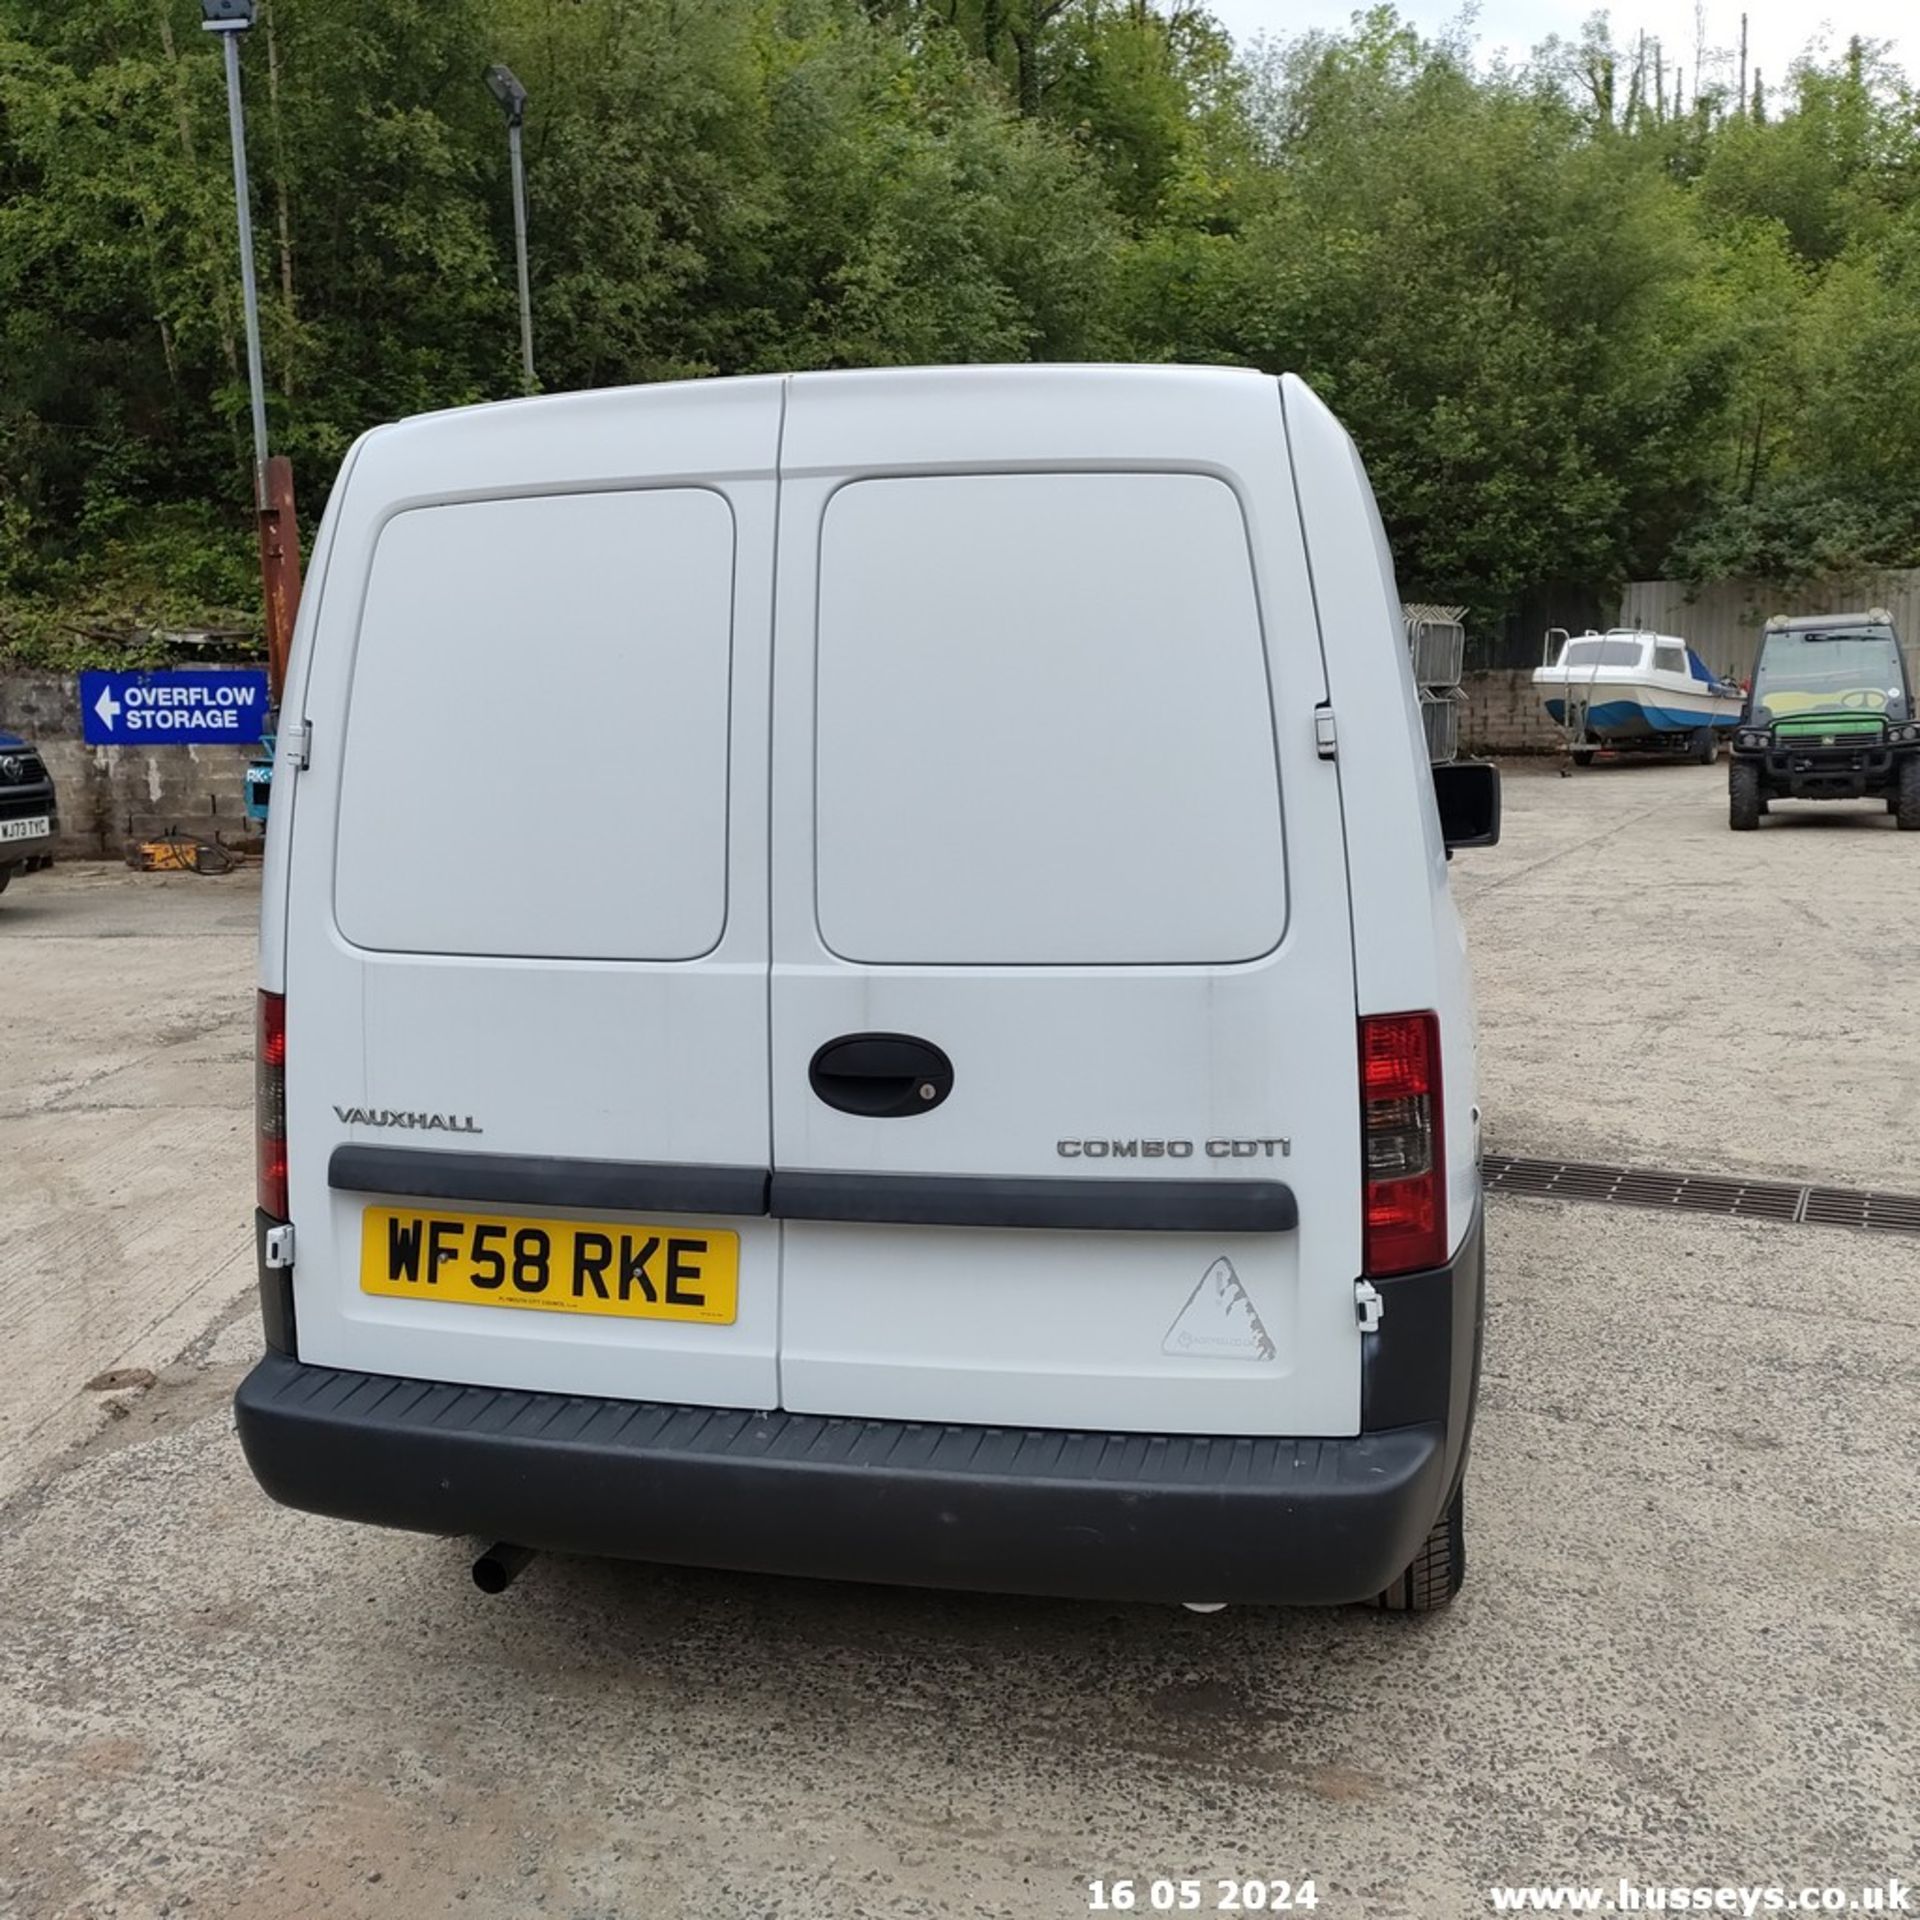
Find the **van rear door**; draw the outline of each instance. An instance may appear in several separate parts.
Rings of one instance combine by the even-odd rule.
[[[288,1142],[298,1348],[303,1361],[446,1382],[756,1408],[777,1402],[778,1231],[764,1213],[768,1161],[766,796],[768,649],[780,382],[771,380],[596,395],[410,421],[363,442],[342,495],[308,655],[293,673],[312,744],[290,800],[285,951]]]
[[[1316,756],[1315,712],[1327,688],[1275,382],[1246,372],[989,369],[795,378],[783,444],[775,667],[772,1040],[773,1210],[784,1222],[781,1400],[797,1412],[1138,1431],[1318,1436],[1356,1433],[1359,1420],[1360,1133],[1352,947],[1336,769]]]

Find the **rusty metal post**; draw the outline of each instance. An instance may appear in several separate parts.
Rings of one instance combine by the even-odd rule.
[[[301,591],[301,562],[291,463],[286,455],[271,455],[261,468],[261,502],[258,513],[258,535],[265,613],[271,702],[277,710],[282,696],[293,629]]]

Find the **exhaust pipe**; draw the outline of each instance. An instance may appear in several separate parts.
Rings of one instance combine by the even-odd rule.
[[[473,1562],[472,1575],[475,1585],[484,1593],[495,1595],[503,1592],[529,1563],[534,1556],[534,1549],[502,1542],[489,1547]]]

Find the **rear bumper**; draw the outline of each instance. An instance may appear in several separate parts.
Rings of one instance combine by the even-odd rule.
[[[242,1385],[235,1404],[241,1444],[265,1491],[287,1505],[378,1525],[507,1540],[545,1550],[840,1579],[1115,1599],[1344,1602],[1377,1593],[1413,1556],[1444,1500],[1444,1431],[1427,1425],[1337,1442],[1123,1436],[926,1425],[584,1399],[423,1383],[315,1367],[269,1353]]]
[[[1383,1285],[1387,1306],[1381,1332],[1368,1336],[1361,1435],[1329,1440],[1112,1434],[929,1424],[701,1408],[423,1382],[316,1366],[270,1351],[241,1386],[235,1402],[239,1437],[251,1468],[270,1497],[296,1508],[381,1526],[506,1541],[540,1550],[837,1579],[1113,1600],[1336,1604],[1372,1597],[1411,1562],[1462,1471],[1478,1361],[1483,1245],[1478,1219],[1450,1268]]]

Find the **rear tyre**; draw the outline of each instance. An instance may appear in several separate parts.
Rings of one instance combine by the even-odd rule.
[[[1898,830],[1920,830],[1920,755],[1909,753],[1899,766],[1897,800],[1894,808]]]
[[[0,867],[0,893],[4,893],[12,877],[13,871],[12,867]],[[1894,804],[1890,802],[1890,807]]]
[[[1573,749],[1570,756],[1573,766],[1578,767],[1589,767],[1594,761],[1594,749]]]
[[[1733,831],[1757,830],[1762,808],[1758,767],[1750,762],[1735,760],[1729,771],[1729,825]]]
[[[1698,764],[1709,765],[1714,763],[1718,750],[1718,741],[1714,730],[1710,725],[1697,729],[1694,740],[1694,758]]]
[[[1457,1594],[1463,1582],[1466,1565],[1464,1543],[1464,1485],[1460,1485],[1408,1568],[1377,1596],[1374,1605],[1387,1612],[1426,1613],[1445,1609]]]

